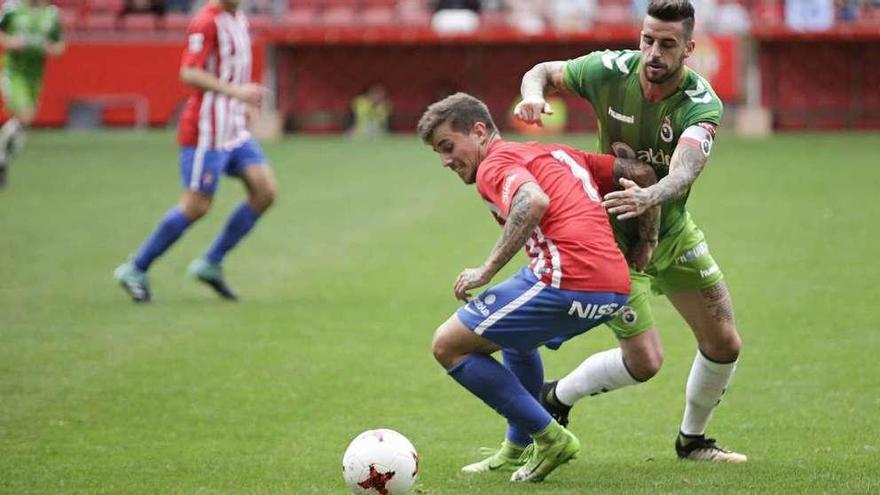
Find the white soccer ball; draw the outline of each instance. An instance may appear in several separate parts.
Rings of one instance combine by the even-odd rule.
[[[388,429],[376,429],[363,432],[350,443],[343,456],[343,478],[354,494],[402,495],[407,494],[417,479],[419,463],[418,454],[409,440],[398,432]]]

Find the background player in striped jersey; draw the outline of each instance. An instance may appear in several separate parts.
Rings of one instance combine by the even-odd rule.
[[[133,258],[116,269],[113,276],[136,302],[150,301],[150,292],[146,273],[152,262],[166,251],[191,224],[206,214],[209,210],[221,173],[242,179],[249,197],[235,208],[223,229],[205,254],[191,263],[189,269],[190,274],[209,285],[223,298],[237,300],[237,295],[225,282],[221,268],[222,259],[252,229],[259,218],[273,203],[276,189],[274,176],[259,145],[251,137],[246,127],[247,111],[258,108],[267,89],[250,81],[252,52],[246,17],[238,8],[239,0],[210,0],[194,17],[187,31],[187,46],[182,57],[180,79],[196,89],[188,101],[181,117],[178,138],[180,146],[180,172],[184,191],[178,205],[167,212],[154,232],[147,238]]]
[[[421,118],[417,129],[422,140],[440,154],[442,165],[456,173],[465,184],[474,184],[502,229],[502,234],[482,266],[463,270],[453,285],[454,295],[466,304],[437,329],[432,346],[435,358],[456,381],[509,420],[507,438],[495,455],[463,469],[469,472],[516,469],[511,481],[540,481],[555,468],[571,459],[579,449],[579,440],[554,420],[536,399],[543,381],[543,366],[537,348],[543,344],[553,348],[612,317],[626,302],[630,284],[626,261],[615,244],[595,177],[589,171],[598,169],[602,182],[611,182],[613,166],[624,160],[608,155],[587,154],[563,145],[503,142],[484,103],[469,95],[458,93],[431,105]],[[532,263],[512,277],[471,299],[469,290],[483,286],[524,247]],[[489,355],[502,349],[504,367]],[[647,171],[653,181],[653,171],[634,160],[627,160]]]
[[[662,205],[660,237],[652,260],[643,274],[631,269],[633,288],[628,308],[610,323],[621,346],[592,356],[567,376],[547,386],[541,397],[562,423],[567,423],[568,409],[578,399],[648,380],[658,372],[662,362],[662,351],[648,300],[652,292],[665,294],[692,329],[699,346],[687,383],[685,412],[675,446],[679,458],[720,462],[746,462],[745,455],[723,449],[704,435],[709,420],[736,369],[741,343],[735,324],[731,299],[720,269],[711,256],[702,232],[696,227],[685,207],[690,188],[707,162],[723,106],[707,81],[683,64],[693,50],[694,9],[688,0],[651,0],[641,31],[640,50],[595,52],[568,62],[560,61],[540,63],[524,75],[521,88],[523,100],[515,110],[516,115],[527,123],[539,123],[542,113],[553,113],[543,95],[555,91],[580,95],[591,103],[599,120],[599,151],[638,158],[654,167],[659,181],[646,189],[630,183],[625,190],[606,194],[604,204],[612,216],[617,243],[625,250],[634,240],[633,218],[650,208]]]
[[[61,19],[58,9],[44,0],[9,0],[4,3],[0,17],[0,45],[4,49],[2,82],[0,82],[5,109],[11,116],[0,128],[0,187],[5,186],[8,170],[8,164],[14,152],[18,151],[23,142],[23,130],[31,124],[36,113],[43,79],[46,56],[57,56],[63,53],[65,45],[62,39]]]

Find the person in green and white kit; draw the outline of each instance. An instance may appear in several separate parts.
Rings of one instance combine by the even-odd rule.
[[[611,216],[617,242],[624,253],[638,237],[633,219],[657,204],[662,208],[659,238],[650,263],[643,272],[631,268],[632,292],[628,307],[609,323],[619,342],[619,347],[592,355],[566,377],[544,385],[541,400],[561,425],[567,424],[570,407],[581,398],[646,381],[658,373],[664,357],[648,299],[654,294],[665,294],[690,327],[699,345],[687,383],[684,415],[675,444],[676,454],[682,459],[736,463],[747,462],[747,456],[721,448],[705,435],[706,426],[735,372],[742,342],[736,328],[731,298],[718,265],[711,256],[703,234],[690,217],[685,205],[691,188],[707,162],[724,107],[706,79],[684,65],[685,59],[693,53],[694,8],[688,0],[651,0],[640,32],[640,50],[598,51],[573,60],[540,63],[526,73],[521,83],[522,102],[515,108],[515,115],[526,123],[540,123],[542,114],[553,113],[544,96],[554,92],[579,95],[593,106],[599,122],[598,151],[639,159],[653,166],[659,182],[645,189],[623,179],[624,190],[608,193],[603,204]]]
[[[18,150],[23,142],[23,130],[33,122],[42,84],[46,55],[56,56],[62,54],[65,47],[62,37],[61,21],[58,9],[44,0],[8,0],[3,6],[0,16],[0,45],[4,49],[2,77],[0,83],[5,109],[11,116],[0,128],[0,187],[5,186],[8,170],[8,164],[12,154]]]

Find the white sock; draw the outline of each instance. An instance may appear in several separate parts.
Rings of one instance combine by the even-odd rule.
[[[738,360],[731,363],[717,363],[708,359],[698,349],[688,380],[686,388],[686,405],[680,431],[686,435],[703,435],[715,408],[720,402],[722,397],[734,374]]]
[[[595,395],[638,383],[641,383],[632,377],[625,365],[620,348],[614,348],[590,356],[574,370],[559,381],[556,387],[556,396],[563,404],[572,405],[579,399],[588,395]]]
[[[5,160],[9,143],[15,136],[19,132],[21,125],[17,118],[11,116],[0,128],[0,158]]]

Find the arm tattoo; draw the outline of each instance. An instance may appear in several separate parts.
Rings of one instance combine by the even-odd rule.
[[[535,66],[524,74],[521,84],[521,94],[523,98],[534,97],[538,97],[543,98],[544,95],[556,92],[566,94],[571,93],[564,82],[564,70],[565,62],[559,61],[552,62],[544,62]]]
[[[539,224],[546,210],[547,199],[545,194],[537,184],[531,182],[521,185],[511,201],[510,212],[504,226],[501,236],[492,250],[485,264],[494,272],[500,270],[524,245]]]
[[[651,166],[637,159],[633,159],[617,158],[614,163],[613,172],[613,179],[616,186],[620,189],[619,182],[620,178],[624,177],[637,183],[640,187],[645,188],[649,187],[657,183],[656,174]],[[658,205],[645,211],[642,215],[638,217],[638,229],[641,241],[657,241],[659,234],[661,207]]]
[[[704,168],[708,157],[698,148],[687,144],[679,144],[673,154],[669,170],[669,174],[650,188],[652,193],[651,199],[653,204],[658,204],[684,196]]]
[[[661,216],[661,206],[658,205],[646,210],[643,214],[638,217],[638,228],[639,236],[641,241],[650,242],[656,244],[658,240]]]
[[[734,315],[732,303],[727,287],[724,281],[721,281],[709,287],[700,290],[700,293],[713,319],[718,322],[727,322],[734,323]]]

